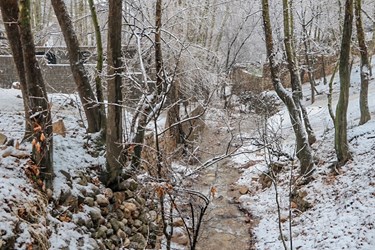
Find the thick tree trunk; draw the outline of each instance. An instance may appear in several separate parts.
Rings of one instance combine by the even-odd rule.
[[[356,21],[357,35],[358,41],[361,57],[361,64],[360,69],[361,81],[360,100],[359,98],[360,106],[360,113],[361,113],[359,125],[364,124],[371,119],[368,104],[368,89],[369,81],[371,74],[371,67],[367,47],[365,40],[365,35],[362,22],[361,13],[361,0],[355,0],[355,11]]]
[[[353,11],[353,0],[346,0],[345,7],[345,14],[341,47],[339,67],[340,85],[340,90],[339,99],[336,107],[335,130],[335,148],[338,161],[339,164],[343,164],[347,162],[351,157],[349,150],[347,136],[347,112],[349,100],[350,74],[350,61],[351,39],[352,33]]]
[[[30,0],[21,0],[19,3],[19,27],[21,39],[24,66],[29,97],[30,117],[32,121],[33,132],[32,157],[34,161],[40,168],[41,172],[41,176],[44,182],[46,188],[52,189],[53,171],[53,142],[52,125],[50,107],[41,71],[35,56],[35,48],[30,21]]]
[[[303,97],[301,82],[298,66],[298,62],[295,54],[295,50],[293,44],[293,37],[291,33],[292,26],[291,21],[291,11],[288,0],[283,0],[283,10],[284,32],[284,41],[287,58],[288,66],[291,78],[292,93],[294,101],[298,109],[300,109],[301,113],[308,136],[308,140],[310,145],[316,141],[316,138],[310,123],[307,112],[301,101],[302,101]]]
[[[287,107],[291,121],[294,132],[296,137],[297,149],[297,156],[300,161],[301,167],[300,175],[306,175],[310,174],[314,166],[313,159],[312,150],[309,144],[307,136],[303,126],[303,122],[301,118],[301,112],[298,106],[292,97],[285,89],[282,85],[280,81],[280,71],[279,66],[277,63],[276,55],[274,49],[272,31],[269,13],[269,5],[268,0],[262,0],[262,10],[263,20],[265,35],[267,55],[270,65],[272,82],[275,90],[278,95]]]
[[[104,134],[106,130],[106,117],[104,101],[104,97],[103,88],[101,80],[101,76],[103,68],[103,48],[100,28],[98,19],[94,3],[94,0],[88,0],[91,13],[92,20],[94,28],[96,40],[97,54],[97,59],[96,72],[95,79],[96,93],[97,100],[100,106],[100,116],[101,116],[100,120],[101,122],[100,126]]]
[[[25,134],[24,139],[30,139],[33,131],[32,124],[30,119],[29,104],[29,97],[27,87],[23,58],[22,51],[21,38],[20,32],[18,28],[18,17],[19,11],[18,6],[16,1],[12,0],[1,0],[0,3],[1,12],[10,47],[12,53],[20,83],[20,85],[25,113]]]
[[[51,0],[54,11],[57,18],[64,37],[64,39],[68,49],[70,64],[72,70],[73,76],[77,86],[78,91],[86,116],[88,124],[87,132],[91,133],[99,131],[101,122],[100,119],[100,111],[98,105],[97,105],[95,96],[90,85],[87,71],[84,67],[81,53],[78,40],[74,30],[72,22],[65,4],[63,0]]]
[[[121,175],[123,165],[122,152],[123,147],[122,134],[122,80],[121,76],[122,70],[121,40],[122,20],[122,0],[109,0],[109,7],[108,30],[108,78],[107,82],[108,86],[108,118],[106,138],[106,155],[107,161],[106,165],[108,174],[107,179],[107,186],[116,187],[118,179]]]

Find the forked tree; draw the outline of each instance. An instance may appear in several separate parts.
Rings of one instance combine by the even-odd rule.
[[[51,111],[43,78],[35,53],[35,45],[31,27],[30,10],[30,0],[21,0],[19,1],[5,0],[0,3],[1,10],[4,15],[5,20],[11,21],[18,17],[17,25],[12,25],[7,27],[8,37],[14,35],[16,36],[9,39],[11,49],[14,56],[14,60],[16,65],[20,80],[23,81],[23,93],[27,95],[24,97],[26,112],[29,112],[29,118],[32,142],[32,159],[34,163],[38,168],[40,172],[40,177],[36,171],[35,175],[38,180],[41,176],[42,183],[38,183],[44,189],[52,189],[53,171],[53,139],[52,130]],[[21,64],[22,60],[23,68]]]
[[[270,67],[271,75],[273,86],[277,94],[286,106],[288,110],[291,121],[292,126],[296,137],[297,151],[297,156],[300,162],[301,167],[300,172],[301,175],[305,175],[309,174],[313,170],[314,166],[312,150],[308,141],[308,137],[305,129],[303,125],[302,116],[298,100],[296,101],[284,87],[281,82],[280,73],[280,66],[277,61],[276,52],[274,48],[273,35],[269,11],[269,0],[262,0],[262,9],[263,23],[265,36],[267,56],[269,61]]]

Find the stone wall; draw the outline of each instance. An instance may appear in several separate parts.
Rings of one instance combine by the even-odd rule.
[[[39,62],[45,82],[46,87],[48,92],[53,93],[59,92],[66,93],[71,93],[75,91],[76,87],[72,74],[71,69],[69,64],[46,64],[43,57],[39,57]],[[13,82],[19,81],[15,65],[12,56],[4,55],[0,55],[0,88],[11,88]],[[87,64],[85,65],[89,72],[92,72],[94,69],[94,65]]]
[[[273,90],[270,68],[268,64],[264,64],[262,70],[262,76],[251,73],[247,71],[246,67],[235,67],[230,74],[230,78],[233,82],[232,94],[239,95],[246,91],[257,93],[267,90]],[[325,72],[327,76],[333,73],[337,59],[337,56],[325,56],[324,58],[320,57],[315,58],[313,65],[313,75],[315,79],[319,79],[323,77],[323,59],[324,61]],[[287,68],[287,64],[283,64],[280,68],[280,77],[282,84],[286,87],[290,87],[290,77],[289,72]],[[301,76],[303,84],[309,81],[307,72],[303,72]]]

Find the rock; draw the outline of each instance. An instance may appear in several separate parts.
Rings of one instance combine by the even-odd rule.
[[[139,210],[135,210],[132,214],[133,219],[134,218],[138,218],[140,215],[140,214]]]
[[[123,220],[124,218],[124,214],[121,210],[117,210],[116,212],[116,216],[119,221]]]
[[[107,237],[109,237],[113,235],[114,234],[114,230],[111,228],[109,229],[107,229],[106,234]]]
[[[88,184],[87,178],[83,177],[80,177],[77,183],[82,186],[87,186]]]
[[[108,227],[106,227],[102,225],[102,226],[99,227],[95,235],[95,238],[99,239],[100,238],[104,238],[106,237],[106,233],[108,229],[106,228]]]
[[[132,191],[128,190],[124,191],[126,199],[129,199],[134,197],[134,195]]]
[[[136,200],[141,207],[145,207],[146,201],[145,199],[141,197],[137,197]]]
[[[157,212],[152,210],[153,211],[149,211],[146,215],[146,219],[151,222],[152,222],[156,221],[157,217]]]
[[[109,188],[106,188],[103,193],[104,193],[105,197],[107,197],[110,201],[112,199],[114,195],[113,191]]]
[[[131,210],[129,210],[125,208],[124,207],[123,213],[124,211],[124,217],[127,219],[131,219],[131,214],[133,214],[129,211]]]
[[[60,119],[57,121],[52,123],[53,131],[54,134],[58,134],[64,137],[66,136],[66,129],[64,123],[62,119]]]
[[[127,209],[128,210],[132,213],[136,211],[137,210],[137,206],[133,203],[128,202],[124,202],[123,205],[124,205],[124,209]]]
[[[142,221],[138,220],[135,220],[133,224],[136,228],[140,228],[143,224]]]
[[[113,219],[110,219],[110,222],[114,231],[115,232],[116,232],[120,229],[124,229],[125,227],[125,226],[122,222],[115,219],[116,218],[111,218]]]
[[[119,203],[117,204],[122,204],[125,200],[126,196],[125,198],[125,193],[123,192],[114,192],[113,194],[113,198],[114,202]]]
[[[129,238],[127,238],[125,239],[123,244],[125,248],[126,248],[130,246],[130,242],[131,243]]]
[[[138,186],[138,184],[135,180],[130,178],[131,179],[128,179],[124,181],[119,184],[119,189],[123,191],[124,191],[128,190],[133,191],[137,190]]]
[[[144,236],[140,233],[137,233],[129,239],[131,240],[129,241],[137,243],[139,248],[143,249],[144,248],[146,247],[147,243],[147,242]]]
[[[104,207],[109,205],[109,201],[104,195],[100,194],[96,195],[96,202],[97,202],[99,206]]]
[[[84,204],[89,205],[87,206],[93,207],[95,203],[94,198],[90,197],[85,197],[84,202]]]
[[[128,235],[131,235],[132,233],[132,231],[130,227],[126,226],[125,226],[123,231]]]
[[[110,238],[110,239],[115,245],[119,245],[121,243],[121,239],[116,235],[112,235]]]
[[[91,210],[89,213],[90,216],[93,222],[97,222],[102,218],[101,211],[98,209],[94,209],[96,210]]]
[[[109,214],[110,210],[108,206],[104,207],[101,207],[101,212],[102,216],[107,216]]]
[[[0,144],[2,145],[6,143],[7,141],[7,136],[1,133],[0,134]]]
[[[241,195],[244,195],[248,193],[249,189],[245,186],[241,186],[238,190]]]
[[[127,235],[123,230],[119,229],[116,234],[120,239],[125,240],[127,239]]]

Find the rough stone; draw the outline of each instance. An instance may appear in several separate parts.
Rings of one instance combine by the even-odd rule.
[[[119,184],[119,189],[124,191],[128,190],[133,191],[137,190],[138,186],[138,183],[133,179],[128,179],[124,181]]]
[[[84,204],[89,205],[87,206],[93,207],[95,202],[94,198],[90,197],[85,197],[84,202]]]
[[[132,191],[128,190],[124,191],[126,199],[129,199],[134,197],[134,193]]]
[[[135,220],[133,224],[136,228],[140,228],[143,224],[142,221],[138,220]]]
[[[104,238],[106,237],[106,233],[108,229],[106,228],[108,227],[106,227],[102,225],[102,226],[99,227],[95,235],[95,238],[99,239],[100,238]]]
[[[249,189],[245,186],[241,186],[238,190],[241,195],[244,195],[248,193]]]
[[[97,222],[102,218],[101,213],[99,209],[94,209],[96,210],[92,210],[89,212],[90,218],[91,216],[92,221]]]
[[[106,236],[109,237],[113,235],[114,234],[114,230],[111,228],[106,231]]]
[[[126,219],[130,219],[131,217],[131,213],[128,209],[124,208],[123,213],[124,211],[124,216]]]
[[[1,145],[5,144],[7,140],[7,136],[1,133],[0,134],[0,143]]]
[[[133,203],[128,202],[124,202],[124,209],[126,209],[130,211],[132,213],[137,210],[137,206]]]
[[[123,230],[119,229],[116,234],[119,238],[124,240],[127,239],[127,235]]]
[[[138,244],[139,248],[143,248],[142,249],[146,247],[147,242],[144,236],[140,233],[136,233],[135,235],[130,238],[131,242],[134,242]]]
[[[109,214],[110,210],[106,205],[105,207],[101,207],[101,213],[103,216],[107,216]]]
[[[113,197],[114,202],[118,203],[119,204],[123,203],[125,200],[126,199],[125,194],[124,192],[114,192]]]
[[[109,201],[104,195],[100,194],[96,195],[96,202],[97,202],[99,206],[104,207],[109,205]]]
[[[115,245],[119,245],[121,243],[121,239],[116,235],[112,235],[110,238],[110,239]]]
[[[104,194],[110,201],[112,199],[114,195],[113,191],[109,188],[106,188],[103,193],[104,193]]]
[[[157,217],[157,212],[152,210],[153,211],[149,211],[146,215],[146,219],[152,222],[155,221],[156,221]]]
[[[114,218],[113,218],[109,220],[111,221],[110,222],[114,231],[116,232],[120,229],[124,229],[125,225],[120,221],[119,221]]]

